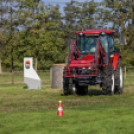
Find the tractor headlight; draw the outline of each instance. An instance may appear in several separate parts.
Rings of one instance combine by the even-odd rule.
[[[87,68],[90,70],[93,68],[91,67]]]
[[[105,32],[101,32],[101,35],[104,36],[107,34]]]
[[[81,68],[84,70],[85,68],[86,67]]]
[[[81,33],[79,33],[80,36],[84,36],[83,35],[82,31]]]

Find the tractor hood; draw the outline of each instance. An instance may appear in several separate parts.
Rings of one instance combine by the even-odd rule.
[[[95,62],[95,53],[92,53],[92,54],[88,51],[79,51],[79,50],[75,43],[73,41],[70,48],[69,58],[68,65],[72,68],[81,68],[85,67],[86,68],[93,67]]]
[[[89,67],[93,67],[94,65],[94,56],[92,55],[88,55],[84,56],[82,59],[78,59],[76,60],[74,59],[69,62],[70,67],[73,68],[77,68],[75,67],[80,68],[85,67],[85,68]]]

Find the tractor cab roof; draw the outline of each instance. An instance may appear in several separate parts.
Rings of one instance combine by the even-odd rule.
[[[81,33],[86,34],[99,34],[103,32],[107,33],[108,34],[115,33],[115,31],[114,30],[110,30],[100,29],[90,29],[92,30],[79,31],[75,33],[77,34]]]

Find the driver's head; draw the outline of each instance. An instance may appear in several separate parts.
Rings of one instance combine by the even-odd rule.
[[[89,43],[88,46],[88,50],[89,52],[93,52],[94,53],[96,49],[96,38],[91,38]]]

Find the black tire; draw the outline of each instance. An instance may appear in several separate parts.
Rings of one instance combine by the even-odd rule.
[[[69,95],[69,77],[65,77],[65,71],[63,69],[63,94],[65,95]]]
[[[76,86],[72,78],[70,77],[65,77],[65,71],[63,71],[63,94],[66,95],[73,94],[71,95],[76,95],[77,90],[76,87]]]
[[[102,92],[107,95],[114,95],[114,70],[113,66],[109,65],[105,65],[107,66],[103,67],[102,74]]]
[[[88,93],[88,86],[80,86],[78,85],[76,86],[77,90],[77,94],[80,95],[87,95]]]
[[[123,76],[122,63],[120,58],[118,61],[117,69],[114,71],[115,79],[115,94],[122,94],[123,92],[123,88],[124,80]]]
[[[88,94],[88,86],[84,86],[83,94],[86,95]]]
[[[68,84],[64,83],[63,84],[63,94],[65,95],[69,95],[69,88]]]
[[[75,82],[74,84],[73,82],[70,86],[70,94],[73,95],[77,95],[77,90]]]

